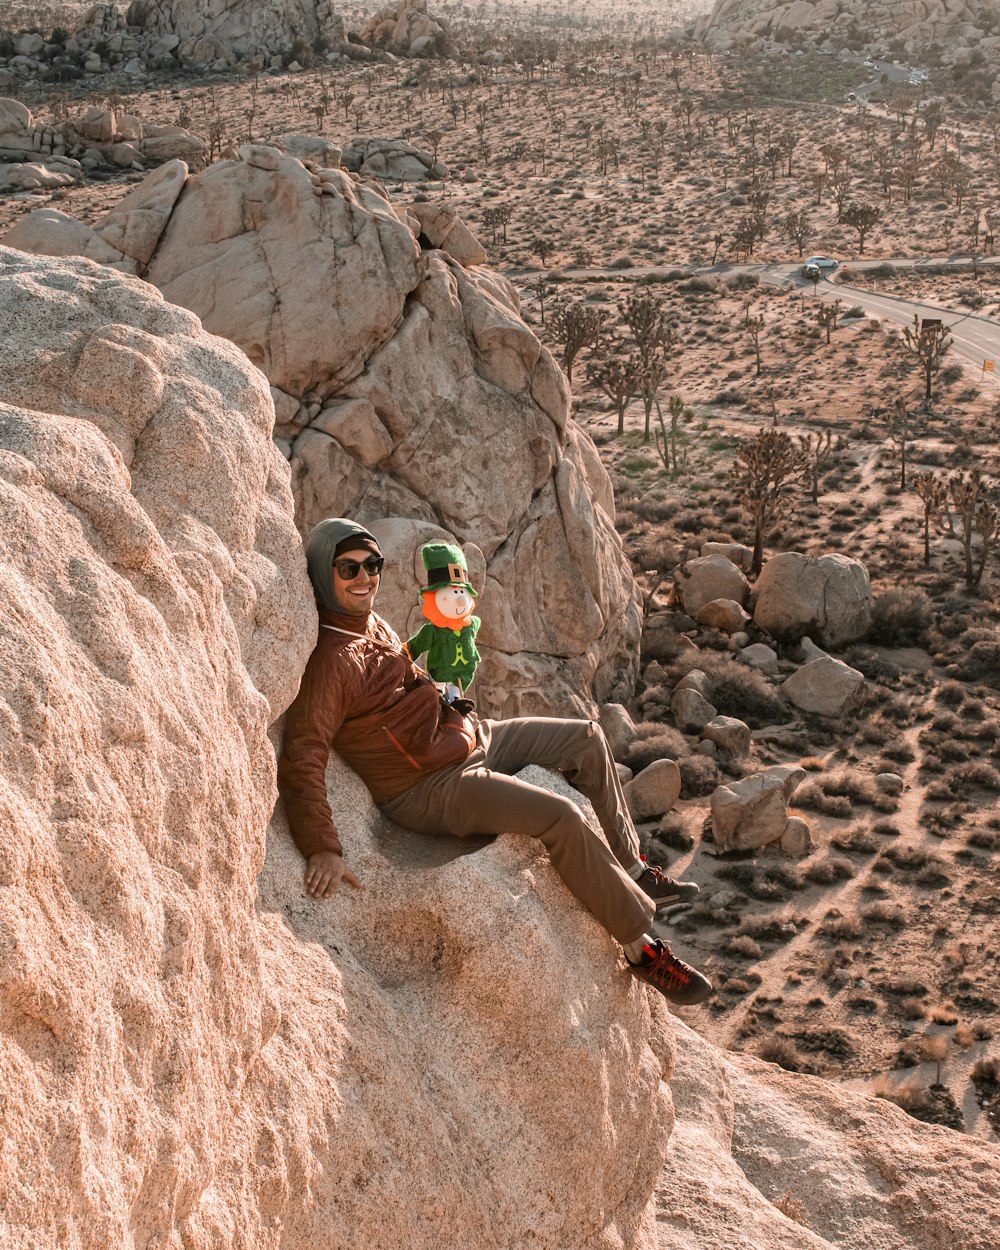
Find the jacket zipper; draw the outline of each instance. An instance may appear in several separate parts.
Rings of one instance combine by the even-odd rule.
[[[421,767],[418,763],[406,750],[398,740],[387,727],[383,726],[383,730],[390,740],[403,755],[412,766],[419,771]]]

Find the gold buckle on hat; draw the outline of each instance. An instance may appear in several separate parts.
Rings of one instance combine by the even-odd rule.
[[[459,563],[451,563],[447,565],[448,570],[449,580],[452,582],[465,582],[465,571]]]

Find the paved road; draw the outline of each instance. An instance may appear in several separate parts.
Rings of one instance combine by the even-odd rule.
[[[882,291],[874,291],[862,284],[864,270],[886,262],[855,263],[851,262],[836,283],[825,277],[816,287],[815,297],[823,300],[840,299],[846,304],[857,304],[869,312],[886,320],[903,325],[912,325],[914,313],[922,319],[940,319],[947,325],[953,340],[951,350],[980,367],[986,359],[1000,360],[1000,321],[972,312],[947,308],[941,305],[904,299]],[[802,279],[797,265],[765,265],[758,273],[762,281],[782,286],[812,287],[812,283]],[[920,268],[920,261],[891,262],[898,268],[907,267]],[[1000,381],[993,372],[993,381]],[[885,284],[892,280],[881,279]]]
[[[662,279],[679,271],[722,277],[751,272],[762,282],[784,288],[797,288],[818,299],[839,299],[850,305],[858,305],[878,317],[903,325],[911,325],[915,313],[922,318],[939,318],[945,322],[953,337],[952,351],[981,367],[985,359],[1000,361],[1000,320],[979,314],[893,296],[885,291],[872,291],[861,276],[866,270],[891,263],[896,269],[946,265],[969,266],[969,258],[905,258],[897,260],[848,261],[839,272],[841,280],[834,282],[827,278],[821,279],[814,292],[812,283],[801,276],[801,263],[767,263],[734,265],[720,263],[710,267],[694,268],[682,265],[637,266],[624,270],[605,268],[559,270],[560,275],[571,279],[637,282],[647,278]],[[522,282],[543,276],[544,270],[506,270],[506,277]],[[1000,266],[1000,256],[979,261],[982,268]],[[984,375],[1000,385],[1000,366],[998,362],[997,371]],[[879,279],[887,285],[892,279]]]

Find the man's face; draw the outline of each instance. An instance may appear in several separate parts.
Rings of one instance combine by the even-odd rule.
[[[363,564],[372,558],[372,552],[361,548],[339,554],[333,566],[333,585],[335,598],[341,611],[349,615],[362,617],[367,615],[371,609],[376,595],[379,583],[379,574],[369,574]],[[352,562],[359,566],[356,577],[346,578],[341,574],[345,562]]]

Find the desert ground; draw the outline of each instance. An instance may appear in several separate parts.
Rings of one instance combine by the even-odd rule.
[[[393,200],[441,199],[458,210],[521,294],[523,315],[571,371],[576,418],[593,437],[614,480],[620,532],[653,616],[666,616],[701,649],[720,712],[744,719],[756,733],[749,758],[709,759],[671,725],[668,693],[693,653],[649,633],[633,713],[641,735],[623,762],[635,768],[664,755],[679,760],[684,786],[678,809],[643,830],[650,856],[702,884],[704,899],[663,926],[672,944],[716,980],[715,998],[684,1015],[711,1039],[793,1068],[875,1088],[917,1115],[996,1140],[1000,1126],[1000,905],[995,880],[1000,854],[1000,566],[992,551],[979,585],[966,586],[957,542],[931,527],[925,562],[922,501],[913,488],[917,475],[981,471],[992,484],[999,478],[1000,394],[995,375],[944,352],[925,400],[923,375],[902,331],[863,314],[845,283],[834,318],[807,282],[763,285],[751,266],[817,254],[887,261],[868,281],[880,290],[989,318],[1000,312],[1000,270],[982,265],[1000,221],[1000,116],[943,70],[918,86],[883,86],[861,103],[846,98],[866,77],[859,64],[814,55],[710,57],[697,45],[669,42],[667,31],[695,10],[634,3],[624,24],[609,6],[440,6],[475,54],[495,48],[508,59],[487,70],[476,59],[307,66],[300,72],[216,75],[25,86],[19,97],[44,121],[98,102],[213,137],[213,150],[296,131],[345,142],[358,133],[406,138],[447,164],[449,178],[416,186],[387,184]],[[866,704],[840,721],[794,716],[760,675],[728,661],[727,638],[682,617],[670,595],[671,571],[708,540],[748,542],[753,530],[728,474],[740,442],[762,427],[780,428],[818,457],[815,493],[802,484],[766,533],[766,551],[841,552],[865,561],[876,593],[874,632],[841,656],[869,678]],[[795,809],[810,821],[817,850],[799,862],[769,851],[745,858],[717,857],[705,829],[709,795],[719,781],[777,762],[801,763],[811,776],[795,795]],[[623,417],[595,381],[601,365],[631,351],[625,301],[637,295],[657,301],[670,326],[658,399],[680,398],[672,456],[654,406],[649,439],[640,398],[628,400]],[[0,197],[0,230],[45,203],[93,223],[140,174],[99,177],[67,191]],[[560,329],[575,308],[589,310],[596,333],[571,357]],[[74,6],[12,7],[25,25],[69,23]],[[909,257],[964,259],[963,270],[899,269],[888,262]],[[889,771],[903,778],[898,797],[876,787],[875,776]],[[863,248],[850,208],[870,210]]]

